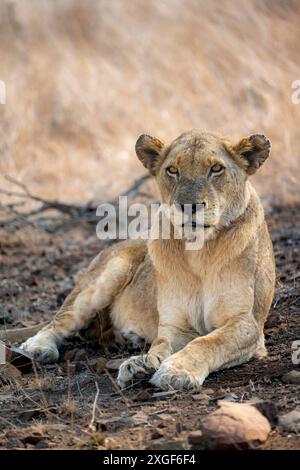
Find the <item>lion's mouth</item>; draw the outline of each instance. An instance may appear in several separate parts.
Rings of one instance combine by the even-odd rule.
[[[185,223],[182,223],[182,228],[187,227],[198,228],[202,228],[207,229],[205,228],[210,228],[210,225],[206,224],[202,224],[198,223],[195,221],[189,221]]]

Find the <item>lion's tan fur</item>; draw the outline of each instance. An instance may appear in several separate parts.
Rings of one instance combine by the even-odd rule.
[[[245,362],[255,355],[262,357],[265,353],[263,327],[273,298],[275,275],[272,247],[260,201],[248,178],[268,157],[270,144],[264,136],[256,135],[242,140],[236,145],[215,134],[193,131],[184,134],[168,146],[149,136],[142,136],[137,142],[136,150],[139,158],[156,178],[164,202],[168,204],[203,202],[205,206],[204,216],[207,224],[203,249],[191,251],[185,249],[185,240],[137,240],[125,241],[102,252],[91,264],[52,322],[23,344],[24,348],[43,361],[57,360],[58,347],[64,338],[86,327],[95,317],[108,314],[117,334],[127,337],[141,337],[152,346],[147,354],[130,358],[120,368],[118,380],[121,387],[139,373],[155,372],[151,380],[158,387],[198,388],[212,371]],[[208,172],[216,162],[225,166],[224,174],[217,179]],[[180,175],[176,181],[165,174],[170,164],[177,166]]]

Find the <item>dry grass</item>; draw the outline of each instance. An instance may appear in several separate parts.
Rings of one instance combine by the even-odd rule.
[[[7,105],[1,105],[0,171],[22,180],[40,195],[78,202],[91,198],[107,199],[126,187],[130,179],[144,172],[134,155],[134,143],[138,134],[145,131],[170,140],[185,129],[196,127],[217,130],[235,138],[257,131],[266,133],[273,141],[273,156],[255,180],[260,192],[274,202],[291,202],[299,196],[296,176],[300,169],[300,136],[299,129],[300,106],[291,102],[291,82],[300,78],[300,3],[296,0],[146,0],[62,0],[58,1],[24,0],[2,0],[0,7],[0,43],[1,79],[7,84]],[[1,180],[1,187],[9,184]]]

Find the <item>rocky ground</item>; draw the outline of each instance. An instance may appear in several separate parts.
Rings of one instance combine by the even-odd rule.
[[[277,267],[277,289],[266,330],[268,357],[260,361],[254,360],[239,367],[213,374],[207,379],[200,393],[160,393],[143,380],[121,392],[115,384],[117,364],[131,352],[117,347],[108,341],[101,345],[96,342],[87,343],[77,338],[65,345],[58,364],[44,367],[37,366],[25,374],[11,368],[5,372],[2,367],[0,377],[0,449],[132,449],[159,448],[164,449],[189,447],[188,438],[201,428],[204,418],[216,409],[218,400],[236,403],[261,400],[265,403],[264,412],[270,420],[272,429],[267,440],[259,445],[261,449],[300,449],[300,422],[296,412],[286,421],[283,416],[292,411],[300,411],[299,365],[292,363],[293,342],[300,339],[300,207],[274,208],[268,216],[268,220],[275,251]],[[2,328],[30,326],[49,318],[61,303],[74,284],[76,275],[103,246],[87,228],[80,226],[71,230],[60,230],[50,233],[33,230],[16,234],[5,233],[1,236],[0,309],[0,324]],[[291,370],[297,371],[290,376],[284,377]]]

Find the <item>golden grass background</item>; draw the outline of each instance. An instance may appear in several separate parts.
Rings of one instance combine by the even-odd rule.
[[[107,200],[127,188],[132,179],[145,172],[133,153],[135,141],[140,133],[147,132],[169,141],[185,130],[195,127],[219,131],[235,139],[253,132],[265,132],[272,140],[272,157],[255,178],[256,184],[265,201],[273,203],[288,203],[299,199],[300,141],[300,106],[292,103],[292,82],[300,77],[300,2],[291,0],[6,0],[0,2],[0,79],[7,83],[7,104],[0,106],[1,119],[0,134],[0,157],[1,187],[10,187],[3,177],[7,173],[25,183],[40,196],[84,203],[89,199]]]

